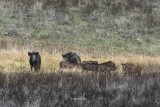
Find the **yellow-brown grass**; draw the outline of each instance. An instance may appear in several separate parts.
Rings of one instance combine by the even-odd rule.
[[[153,68],[160,67],[160,56],[153,57],[144,55],[110,55],[98,57],[92,57],[92,55],[87,54],[80,54],[81,59],[82,61],[87,60],[96,60],[99,62],[103,62],[111,60],[111,61],[115,62],[118,67],[118,71],[121,71],[121,63],[133,63],[136,65],[140,65],[143,67],[151,67]],[[22,51],[14,49],[10,50],[1,50],[0,53],[0,70],[3,71],[10,71],[8,72],[15,71],[20,71],[25,70],[29,71],[30,69],[28,53],[29,49],[24,50]],[[40,53],[42,60],[42,65],[41,69],[44,71],[53,71],[59,68],[59,62],[62,60],[61,53],[49,54],[48,52],[44,51],[40,51]]]

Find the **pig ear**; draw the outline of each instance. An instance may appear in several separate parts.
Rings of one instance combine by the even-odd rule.
[[[31,54],[31,52],[28,52],[28,56],[32,55]]]
[[[39,52],[34,53],[37,55],[39,55]]]

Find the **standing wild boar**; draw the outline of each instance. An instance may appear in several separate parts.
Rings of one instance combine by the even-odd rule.
[[[31,72],[34,67],[34,71],[37,72],[40,70],[41,64],[41,57],[39,53],[40,52],[28,52],[29,58],[30,56],[29,61],[31,69]]]

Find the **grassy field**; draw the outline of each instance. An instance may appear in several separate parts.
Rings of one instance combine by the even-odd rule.
[[[144,69],[144,73],[146,68],[147,70],[148,68],[153,69],[158,69],[160,66],[160,58],[159,56],[155,56],[137,55],[132,54],[124,55],[113,55],[99,56],[88,54],[81,54],[79,53],[80,56],[82,61],[91,60],[95,60],[99,62],[99,63],[104,62],[111,61],[115,62],[118,68],[117,69],[118,73],[122,71],[122,67],[121,64],[124,63],[133,63],[137,65],[141,65]],[[7,72],[18,71],[25,70],[30,71],[29,58],[28,53],[29,49],[27,50],[23,50],[23,51],[13,49],[11,50],[1,50],[0,53],[0,70]],[[59,68],[59,63],[62,59],[61,53],[56,52],[50,53],[49,53],[45,51],[41,51],[40,53],[42,60],[42,68],[41,66],[42,71],[50,71],[48,72],[57,71]]]
[[[95,75],[94,73],[82,73],[81,70],[72,69],[70,70],[60,70],[58,64],[62,60],[61,53],[55,52],[50,53],[46,51],[39,51],[42,58],[42,68],[39,73],[31,72],[29,67],[28,52],[31,49],[21,50],[11,49],[13,50],[1,50],[0,53],[0,106],[5,107],[68,107],[77,107],[81,106],[86,107],[99,107],[108,106],[112,107],[123,106],[133,106],[131,107],[140,106],[149,106],[160,107],[160,89],[159,91],[160,83],[160,56],[133,55],[135,54],[119,55],[97,56],[89,54],[81,54],[79,53],[82,60],[96,60],[102,62],[110,60],[116,63],[118,67],[111,75],[110,78],[108,75],[102,74]],[[142,72],[142,76],[131,76],[123,77],[123,73],[121,63],[125,63],[127,62],[131,62],[137,65],[141,65],[143,68]]]
[[[66,6],[62,6],[60,2],[56,0],[30,0],[30,2],[23,0],[1,0],[0,3],[0,80],[0,107],[107,107],[159,107],[160,105],[160,35],[160,1],[156,0],[85,0],[80,0],[80,5],[75,5],[72,0],[66,0]],[[61,53],[62,54],[71,51],[75,52],[80,56],[82,61],[87,60],[95,60],[99,62],[114,61],[118,68],[109,76],[105,74],[83,73],[78,69],[63,70],[59,69],[59,63],[62,59]],[[41,71],[37,73],[30,71],[28,51],[37,51],[41,54],[42,62]],[[128,76],[124,77],[121,64],[126,62],[142,66],[142,76]]]
[[[160,24],[160,17],[159,13],[160,9],[158,5],[160,1],[154,1],[138,2],[142,7],[131,6],[131,3],[126,0],[121,1],[122,5],[120,8],[122,8],[121,12],[115,10],[113,4],[117,4],[120,0],[115,0],[109,1],[99,0],[99,7],[94,9],[87,8],[86,4],[78,7],[73,5],[72,6],[69,0],[68,7],[63,10],[60,8],[53,7],[46,10],[41,7],[41,10],[35,9],[38,4],[32,4],[34,5],[24,7],[20,4],[16,3],[16,0],[12,1],[1,1],[0,10],[1,17],[0,18],[0,47],[9,49],[13,47],[19,49],[30,49],[45,50],[49,52],[56,51],[64,52],[70,50],[77,51],[82,53],[86,53],[99,54],[103,55],[116,53],[117,54],[122,54],[126,53],[154,55],[160,55],[160,46],[159,44],[160,40],[159,38],[160,32],[159,28]],[[126,10],[124,5],[130,6],[132,9]],[[23,4],[23,1],[19,0],[19,2]],[[40,1],[37,3],[41,3]],[[151,9],[152,10],[146,10]]]

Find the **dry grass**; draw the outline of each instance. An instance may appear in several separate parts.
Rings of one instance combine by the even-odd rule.
[[[160,56],[154,56],[154,57],[142,55],[110,55],[98,57],[95,57],[95,55],[84,54],[80,54],[82,61],[87,60],[96,60],[99,62],[103,62],[111,60],[111,61],[115,62],[118,67],[117,71],[120,72],[121,72],[121,63],[126,63],[128,62],[143,66],[144,69],[156,69],[160,67]],[[0,53],[0,70],[3,71],[10,71],[8,72],[15,71],[20,71],[25,70],[29,71],[30,70],[28,53],[29,49],[24,49],[26,50],[21,51],[14,49],[10,50],[1,50]],[[45,51],[40,51],[40,53],[42,60],[42,71],[54,71],[58,69],[59,67],[59,62],[62,60],[61,53],[53,53],[51,54]]]
[[[96,60],[102,62],[110,60],[116,63],[119,69],[115,70],[120,73],[113,73],[109,78],[107,75],[94,75],[94,73],[82,73],[77,71],[73,72],[69,70],[66,72],[53,72],[60,67],[58,67],[59,62],[62,60],[61,53],[55,52],[51,54],[46,51],[39,51],[42,59],[42,72],[36,73],[30,72],[28,52],[31,49],[20,50],[13,49],[9,50],[0,50],[0,71],[4,71],[0,73],[0,106],[5,107],[60,107],[77,107],[81,106],[86,107],[102,107],[106,106],[110,107],[127,106],[149,106],[160,107],[160,89],[159,91],[160,83],[160,56],[154,56],[154,57],[142,55],[108,55],[99,57],[99,56],[88,54],[80,54],[81,60]],[[124,78],[124,77],[118,74],[121,73],[121,63],[125,63],[130,62],[139,65],[143,66],[143,76],[129,76]]]
[[[0,53],[1,58],[0,61],[0,67],[3,68],[4,71],[18,71],[16,70],[20,71],[25,69],[26,70],[30,70],[29,60],[28,53],[29,50],[20,51],[16,50],[12,49],[14,50],[1,50]],[[55,69],[58,65],[58,61],[59,63],[61,59],[60,56],[61,55],[55,54],[51,55],[51,54],[46,53],[42,51],[43,52],[40,52],[42,59],[42,70],[50,71]]]

